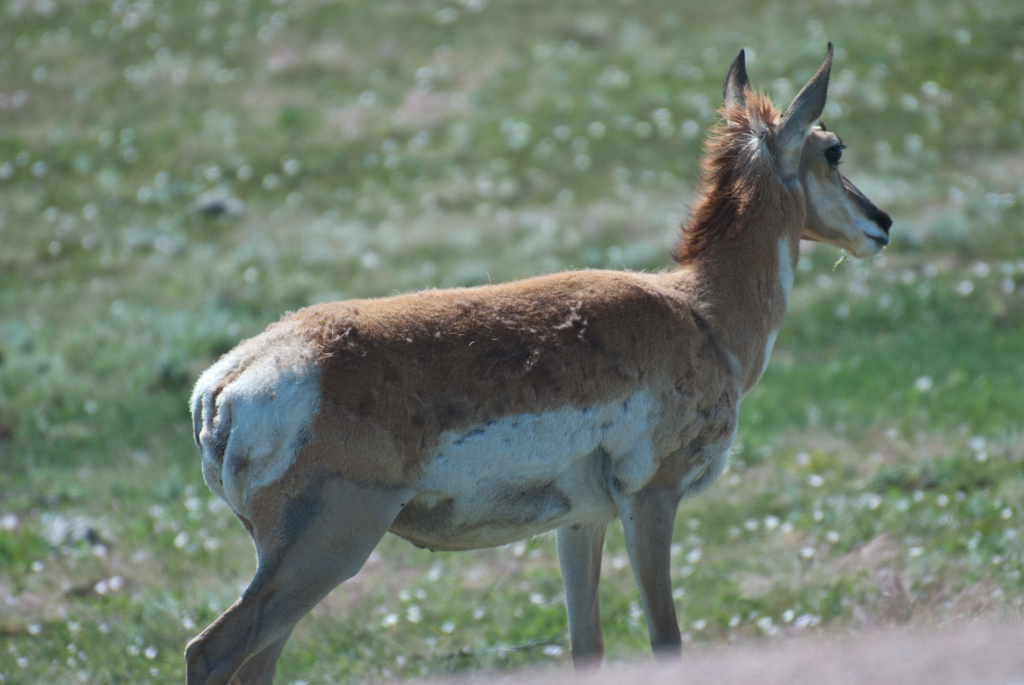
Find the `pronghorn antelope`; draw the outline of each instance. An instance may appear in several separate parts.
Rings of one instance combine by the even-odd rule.
[[[817,122],[825,103],[832,56],[831,44],[825,61],[783,115],[749,86],[742,51],[725,75],[723,119],[706,143],[703,186],[675,254],[676,268],[657,274],[592,270],[567,272],[504,284],[317,305],[290,314],[224,356],[200,377],[190,402],[206,483],[232,507],[256,543],[259,570],[240,599],[187,646],[188,684],[271,683],[279,655],[294,625],[333,588],[356,573],[387,530],[432,550],[464,550],[500,545],[554,529],[565,590],[572,655],[577,667],[595,666],[603,655],[597,592],[605,528],[620,516],[654,651],[659,656],[677,656],[681,643],[670,586],[669,547],[679,499],[703,491],[722,473],[736,429],[739,402],[761,377],[786,310],[801,238],[831,243],[860,258],[875,255],[887,244],[891,220],[838,172],[842,141]]]

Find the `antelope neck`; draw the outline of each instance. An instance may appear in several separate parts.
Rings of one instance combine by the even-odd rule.
[[[754,239],[710,247],[688,270],[704,304],[702,311],[715,338],[738,364],[741,387],[744,395],[757,383],[765,369],[776,337],[783,321],[793,282],[794,269],[798,255],[798,237],[794,231],[765,231],[763,225],[739,232]]]

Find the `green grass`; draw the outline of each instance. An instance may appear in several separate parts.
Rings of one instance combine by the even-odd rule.
[[[233,515],[204,488],[185,404],[192,382],[213,359],[285,312],[317,301],[504,280],[573,267],[662,269],[696,185],[701,136],[713,121],[725,68],[743,46],[752,80],[783,105],[820,63],[829,39],[838,47],[826,120],[849,147],[843,171],[896,220],[885,259],[834,265],[839,254],[822,246],[802,256],[789,314],[768,371],[744,402],[733,468],[710,491],[680,507],[673,561],[680,619],[688,642],[762,639],[899,622],[922,625],[1022,615],[1021,515],[1024,510],[1024,165],[1024,11],[1012,0],[976,2],[650,2],[331,2],[243,0],[178,4],[11,0],[0,13],[0,683],[182,682],[184,644],[236,598],[255,568],[251,545]],[[335,592],[299,626],[281,661],[278,682],[370,680],[568,661],[566,625],[554,546],[548,537],[473,554],[430,554],[389,536],[361,574]],[[610,659],[643,659],[648,641],[619,528],[610,528],[600,601]],[[245,210],[207,218],[194,205],[208,191],[242,201]]]

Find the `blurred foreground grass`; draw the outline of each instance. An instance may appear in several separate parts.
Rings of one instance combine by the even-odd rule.
[[[687,641],[721,641],[897,622],[926,624],[1022,615],[1024,490],[1024,8],[1015,0],[727,2],[337,2],[240,0],[179,3],[72,0],[7,0],[0,15],[0,682],[181,682],[183,644],[236,598],[255,566],[245,531],[203,485],[184,402],[196,376],[212,359],[288,310],[322,300],[496,281],[568,268],[663,268],[694,190],[701,137],[719,103],[722,74],[740,47],[746,47],[752,80],[784,105],[820,62],[828,39],[838,46],[826,122],[849,144],[847,175],[895,217],[894,246],[874,262],[844,262],[828,247],[804,252],[787,322],[764,380],[745,400],[733,469],[707,494],[683,503],[672,567]],[[388,537],[362,574],[333,593],[295,633],[279,668],[279,682],[375,679],[568,660],[566,625],[553,543],[545,538],[472,554],[431,554]],[[613,526],[606,548],[601,610],[611,659],[643,658],[647,639],[620,532]]]

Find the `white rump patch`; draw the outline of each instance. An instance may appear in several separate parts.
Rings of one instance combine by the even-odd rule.
[[[244,342],[204,373],[197,383],[193,396],[193,411],[202,411],[200,438],[204,476],[209,487],[237,511],[244,514],[256,492],[279,479],[293,462],[297,451],[309,437],[308,430],[321,402],[319,370],[314,363],[314,352],[299,335],[280,325],[257,337]],[[216,396],[216,407],[211,400],[216,388],[228,378],[237,373]]]

